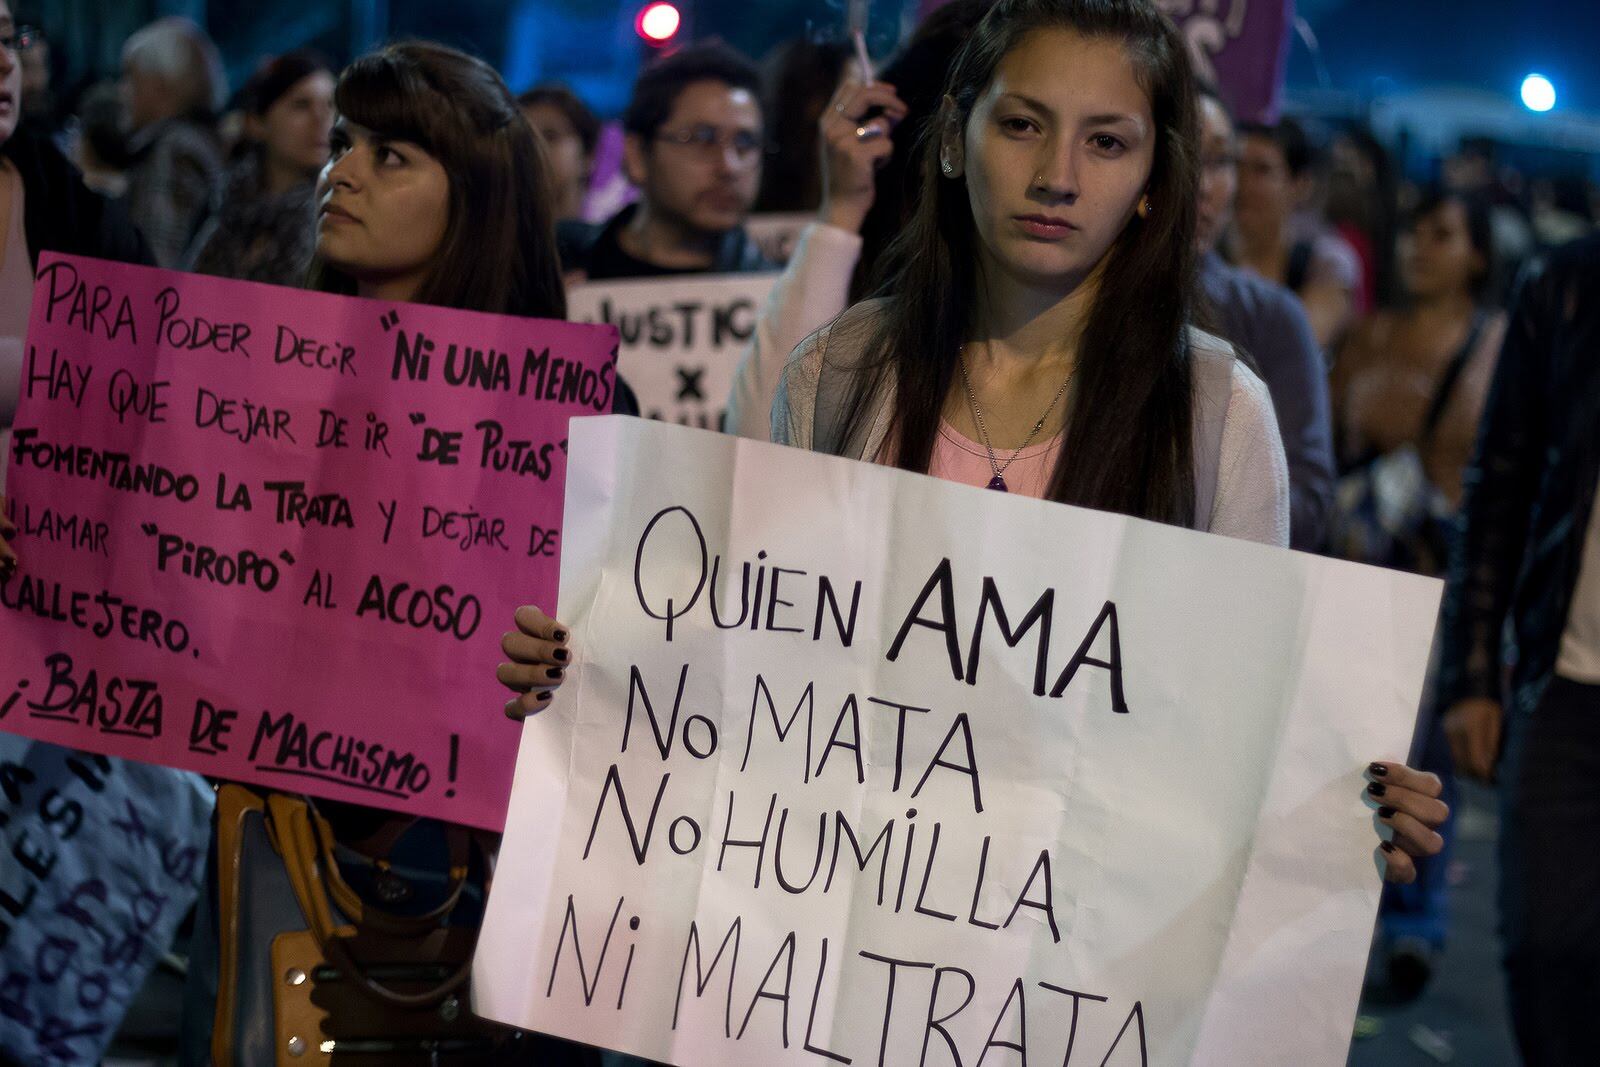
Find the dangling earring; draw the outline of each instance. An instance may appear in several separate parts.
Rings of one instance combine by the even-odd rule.
[[[944,175],[948,177],[953,176],[954,172],[954,167],[951,161],[947,158],[941,158],[941,170]]]
[[[1142,219],[1147,219],[1151,212],[1151,203],[1148,195],[1143,195],[1136,208],[1137,215]]]

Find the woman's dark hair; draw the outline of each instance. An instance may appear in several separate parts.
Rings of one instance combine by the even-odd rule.
[[[322,72],[333,73],[332,64],[319,54],[309,50],[297,50],[264,60],[240,92],[239,105],[257,117],[264,116],[272,106],[304,78]]]
[[[589,107],[567,86],[557,83],[545,83],[528,89],[516,98],[520,108],[544,105],[552,107],[561,112],[572,127],[582,146],[584,155],[591,156],[595,153],[602,127],[601,121]]]
[[[1053,500],[1181,525],[1193,524],[1195,504],[1192,432],[1193,386],[1187,336],[1194,276],[1197,181],[1195,96],[1189,56],[1181,34],[1150,0],[1001,0],[979,25],[951,67],[945,93],[952,99],[932,128],[962,129],[1005,56],[1037,29],[1062,29],[1124,45],[1150,101],[1157,136],[1147,192],[1153,209],[1147,219],[1133,219],[1098,267],[1099,289],[1077,347],[1077,369],[1064,443],[1046,495]],[[882,311],[867,345],[869,378],[846,412],[847,433],[862,426],[878,383],[893,381],[895,410],[886,443],[901,469],[928,471],[943,409],[955,379],[961,345],[974,335],[974,295],[980,288],[977,235],[965,180],[943,179],[932,150],[921,153],[921,192],[912,220],[890,250]]]
[[[81,139],[102,165],[118,171],[127,167],[132,161],[126,130],[126,112],[116,82],[106,81],[90,86],[80,98],[77,115]]]
[[[994,5],[996,0],[950,0],[924,19],[904,46],[876,77],[894,86],[908,113],[894,133],[894,151],[875,176],[875,197],[861,228],[862,251],[852,279],[851,296],[854,301],[881,286],[884,253],[909,222],[922,178],[921,158],[926,149],[931,121],[938,114],[950,68],[956,56]]]
[[[1239,123],[1237,129],[1240,137],[1253,136],[1264,138],[1275,143],[1283,157],[1291,178],[1300,178],[1321,161],[1322,155],[1321,146],[1314,142],[1307,128],[1293,118],[1285,118],[1271,124],[1251,121]]]
[[[1470,290],[1474,301],[1480,305],[1486,303],[1496,291],[1499,274],[1499,265],[1494,246],[1491,205],[1484,197],[1463,191],[1447,189],[1441,186],[1433,186],[1424,191],[1406,221],[1406,231],[1412,231],[1423,221],[1450,204],[1458,204],[1462,209],[1471,248],[1482,257],[1485,265],[1484,269],[1472,279]]]
[[[649,142],[671,114],[679,96],[689,85],[702,81],[718,81],[734,89],[744,89],[759,100],[761,93],[760,71],[742,54],[718,40],[689,47],[653,62],[639,74],[622,117],[623,130]]]
[[[1394,250],[1399,214],[1399,186],[1396,166],[1390,153],[1369,127],[1358,123],[1340,131],[1334,141],[1346,145],[1364,160],[1372,175],[1371,186],[1363,186],[1350,180],[1352,176],[1335,167],[1331,168],[1325,217],[1331,225],[1353,227],[1365,236],[1370,250],[1375,297],[1379,307],[1393,304],[1397,286]]]
[[[498,74],[486,63],[450,48],[426,42],[394,44],[355,60],[340,76],[334,106],[343,118],[391,139],[413,142],[440,161],[449,178],[448,221],[441,247],[415,298],[418,303],[531,317],[565,318],[566,302],[556,250],[551,178],[538,139]],[[355,280],[315,257],[307,286],[324,291],[352,294],[356,289]]]
[[[763,63],[763,106],[773,150],[764,165],[755,210],[759,212],[813,211],[819,206],[822,192],[818,123],[839,82],[842,68],[853,53],[849,45],[839,41],[820,41],[803,36],[777,46]]]

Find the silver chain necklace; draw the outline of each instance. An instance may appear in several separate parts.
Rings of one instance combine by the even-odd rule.
[[[985,448],[993,476],[987,485],[988,489],[1008,493],[1009,488],[1002,475],[1042,429],[1055,407],[1059,403],[1075,373],[1076,366],[1069,372],[1045,412],[1034,425],[1024,441],[1003,464],[999,463],[989,438],[981,411],[972,388],[965,361],[965,345],[958,348],[958,360],[966,396]]]

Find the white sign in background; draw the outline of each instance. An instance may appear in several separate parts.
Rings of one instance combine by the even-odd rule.
[[[618,372],[637,394],[644,417],[705,429],[720,429],[738,364],[778,274],[761,273],[599,281],[573,286],[568,289],[568,315],[571,320],[613,324],[620,330]]]
[[[718,435],[612,417],[572,422],[561,608],[579,658],[553,707],[525,726],[505,840],[475,965],[476,1010],[500,1020],[679,1065],[1008,1063],[1125,1064],[1343,1063],[1380,885],[1362,771],[1371,759],[1403,756],[1417,707],[1439,593],[1437,582]]]

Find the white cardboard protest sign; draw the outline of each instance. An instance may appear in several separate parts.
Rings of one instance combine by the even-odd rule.
[[[573,421],[560,610],[578,659],[552,707],[525,726],[505,839],[475,965],[476,1009],[492,1018],[679,1065],[1017,1063],[1022,1048],[1041,1064],[1343,1063],[1380,886],[1362,771],[1371,759],[1403,757],[1420,693],[1439,593],[1438,582],[1095,512],[962,487],[906,472],[638,420],[604,418]]]
[[[756,321],[776,279],[775,272],[596,281],[568,288],[568,308],[570,320],[613,324],[620,330],[618,372],[637,394],[644,417],[707,429],[720,429],[739,360],[754,333]]]

